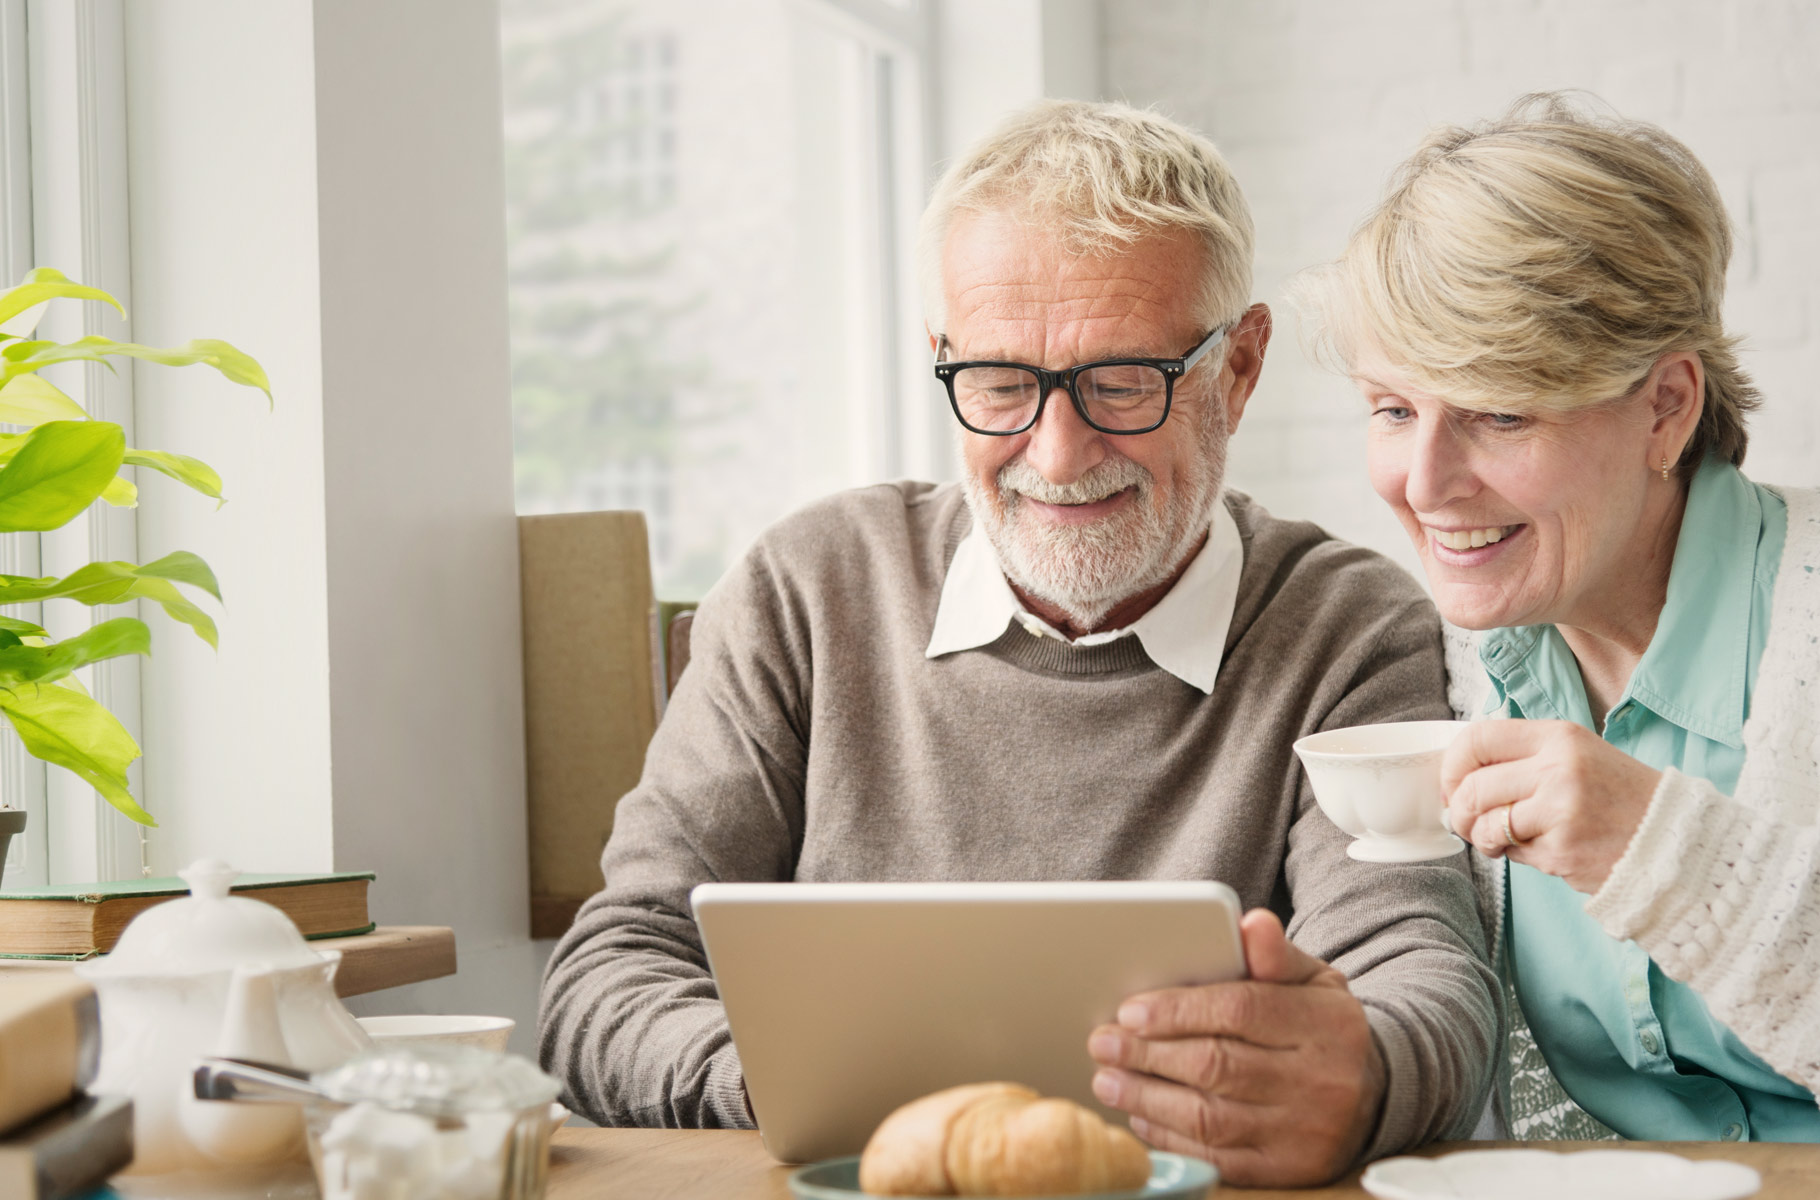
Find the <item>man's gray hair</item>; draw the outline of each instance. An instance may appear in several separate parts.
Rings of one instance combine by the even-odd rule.
[[[943,173],[919,222],[918,266],[929,328],[942,333],[945,320],[942,267],[943,246],[956,212],[1017,210],[1053,232],[1076,254],[1109,254],[1125,249],[1144,237],[1184,230],[1197,235],[1204,248],[1203,287],[1184,302],[1195,305],[1207,330],[1237,320],[1250,303],[1254,233],[1250,212],[1229,167],[1210,141],[1164,116],[1119,103],[1048,100],[1016,113]]]

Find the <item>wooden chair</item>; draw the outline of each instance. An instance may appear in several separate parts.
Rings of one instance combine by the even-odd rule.
[[[645,521],[641,512],[611,511],[519,517],[522,599],[532,937],[557,937],[567,929],[580,905],[603,886],[598,861],[611,827],[616,801],[635,785],[666,698],[686,664],[693,605],[658,603],[654,598]]]

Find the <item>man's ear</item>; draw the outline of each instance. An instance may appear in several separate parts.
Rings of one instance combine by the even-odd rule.
[[[1666,354],[1657,360],[1644,384],[1643,393],[1650,406],[1652,419],[1649,442],[1650,470],[1658,469],[1664,458],[1672,465],[1677,463],[1699,424],[1705,402],[1703,362],[1697,353],[1683,351]]]
[[[1257,303],[1249,308],[1228,336],[1225,368],[1231,379],[1225,394],[1228,435],[1236,431],[1248,401],[1260,378],[1273,327],[1272,315],[1267,304]]]
[[[939,335],[929,328],[928,324],[925,321],[925,332],[927,336],[932,355],[939,353]]]

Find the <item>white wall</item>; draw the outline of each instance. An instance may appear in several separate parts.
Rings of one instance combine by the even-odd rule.
[[[1627,115],[1658,122],[1690,145],[1718,179],[1740,236],[1728,285],[1727,324],[1747,336],[1745,360],[1768,399],[1754,421],[1747,471],[1763,481],[1820,484],[1820,335],[1820,229],[1814,219],[1820,169],[1820,11],[1808,0],[1451,0],[1121,0],[1103,4],[1108,95],[1158,107],[1210,135],[1228,157],[1252,204],[1258,227],[1257,297],[1277,303],[1286,277],[1307,265],[1334,257],[1393,169],[1431,124],[1490,118],[1527,90],[1589,88]],[[1365,483],[1362,458],[1363,408],[1344,381],[1316,371],[1301,352],[1294,318],[1278,303],[1279,325],[1263,382],[1235,442],[1231,476],[1280,513],[1313,517],[1338,534],[1385,549],[1413,566],[1405,539]]]
[[[305,3],[247,5],[179,0],[126,6],[133,338],[159,346],[207,335],[228,340],[260,359],[274,385],[276,405],[203,369],[134,365],[137,438],[142,446],[194,455],[220,471],[228,503],[221,508],[158,477],[142,479],[139,533],[141,562],[180,548],[198,552],[216,569],[226,601],[218,655],[180,626],[153,612],[154,656],[142,673],[146,806],[163,824],[149,836],[151,869],[165,875],[206,854],[252,870],[325,870],[333,866],[323,474],[322,362],[310,9]]]
[[[454,925],[461,967],[458,976],[355,1001],[358,1011],[484,1011],[517,1017],[527,1049],[543,949],[528,942],[516,530],[512,499],[496,10],[492,0],[265,0],[163,0],[127,6],[136,335],[153,342],[222,335],[263,360],[278,396],[276,409],[194,372],[138,372],[141,439],[148,445],[194,453],[222,469],[232,502],[219,512],[176,500],[143,508],[141,546],[147,557],[179,545],[204,553],[222,578],[229,602],[218,657],[166,625],[147,675],[147,805],[168,824],[152,841],[156,871],[209,852],[247,869],[376,869],[371,908],[381,923]]]

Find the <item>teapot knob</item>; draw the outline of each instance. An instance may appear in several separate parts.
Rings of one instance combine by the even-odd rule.
[[[198,897],[219,900],[227,897],[233,881],[240,872],[221,860],[204,859],[194,863],[178,874],[190,885],[191,894]]]

